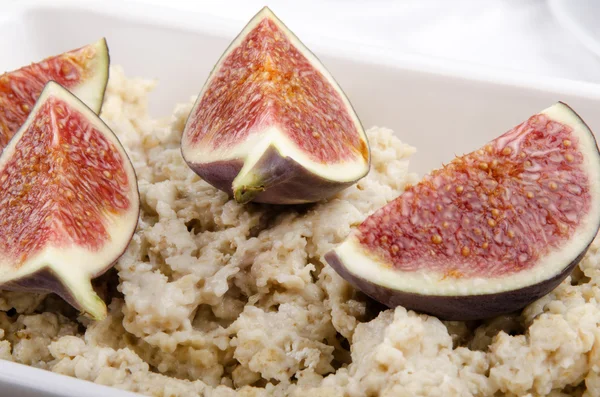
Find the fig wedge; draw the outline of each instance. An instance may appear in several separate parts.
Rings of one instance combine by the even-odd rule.
[[[96,113],[100,112],[108,79],[109,69],[109,53],[106,41],[103,37],[95,43],[58,55],[47,58],[41,61],[4,74],[0,76],[0,153],[24,122],[46,84],[50,81],[54,81],[68,89]]]
[[[191,168],[207,182],[231,195],[240,203],[255,202],[278,204],[294,204],[315,202],[329,197],[365,176],[369,172],[370,156],[368,141],[360,122],[348,99],[331,75],[321,63],[266,6],[248,24],[224,53],[211,73],[196,102],[186,123],[181,143],[183,157]]]
[[[584,255],[600,227],[600,156],[594,135],[580,117],[565,103],[557,103],[525,121],[475,152],[456,158],[446,166],[429,174],[415,186],[407,188],[402,195],[370,216],[340,245],[326,255],[326,260],[341,276],[373,298],[390,307],[399,305],[450,320],[468,320],[485,318],[518,310],[549,292],[568,276]]]
[[[52,81],[47,83],[26,121],[0,155],[0,289],[56,293],[92,319],[103,319],[106,315],[106,305],[92,288],[91,279],[107,271],[125,250],[135,230],[139,214],[139,199],[136,176],[130,160],[117,138],[98,116],[64,87]]]

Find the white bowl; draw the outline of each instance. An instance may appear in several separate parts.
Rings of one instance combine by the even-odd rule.
[[[572,106],[594,130],[600,131],[600,85],[556,79],[540,78],[500,70],[484,69],[478,66],[398,53],[346,42],[324,41],[312,33],[308,20],[306,25],[290,26],[323,61],[346,91],[365,127],[376,125],[393,128],[402,140],[420,149],[412,161],[412,169],[422,174],[459,154],[471,151],[535,113],[560,100]],[[16,1],[6,4],[0,17],[0,59],[0,70],[10,70],[38,59],[92,42],[104,35],[108,39],[112,63],[122,65],[128,75],[159,79],[159,85],[150,100],[152,113],[157,116],[168,115],[176,103],[188,101],[191,96],[198,93],[213,65],[243,24],[203,14],[152,5],[111,0],[79,2],[75,1],[54,1],[51,5],[41,1]],[[0,361],[0,396],[58,396],[77,397],[83,395],[125,397],[133,394],[10,362]]]

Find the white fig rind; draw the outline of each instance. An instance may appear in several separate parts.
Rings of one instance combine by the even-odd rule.
[[[94,64],[89,69],[91,74],[88,78],[84,79],[82,83],[74,87],[71,91],[78,98],[86,105],[98,115],[101,110],[104,98],[109,75],[109,70],[110,58],[109,51],[105,37],[90,46],[95,52],[93,59]]]

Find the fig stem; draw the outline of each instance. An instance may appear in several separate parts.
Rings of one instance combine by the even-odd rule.
[[[271,181],[262,173],[262,169],[259,167],[258,173],[256,165],[248,172],[241,171],[235,179],[232,184],[234,199],[240,204],[246,204],[254,200],[259,194],[263,192],[271,185]]]
[[[234,198],[237,202],[241,204],[245,204],[253,200],[257,195],[265,190],[264,186],[242,186],[234,191]]]

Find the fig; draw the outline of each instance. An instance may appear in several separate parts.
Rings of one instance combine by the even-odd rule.
[[[595,137],[586,124],[568,105],[558,102],[523,122],[474,152],[455,158],[448,164],[428,174],[417,184],[408,188],[398,197],[369,216],[339,245],[325,255],[326,261],[344,278],[367,295],[389,307],[400,306],[448,320],[476,320],[517,311],[549,292],[568,276],[582,258],[598,231],[600,223],[600,156]]]
[[[266,6],[250,21],[221,57],[203,87],[186,122],[181,142],[182,154],[190,168],[208,183],[232,196],[240,203],[255,202],[275,204],[295,204],[315,202],[329,197],[365,176],[370,168],[370,150],[364,130],[346,95],[323,65]]]
[[[101,319],[106,316],[106,305],[93,289],[91,280],[108,270],[124,251],[132,237],[138,221],[139,211],[139,199],[136,176],[130,160],[117,138],[95,113],[69,91],[57,83],[52,81],[47,83],[27,119],[0,156],[0,289],[56,293],[90,318]]]
[[[25,121],[47,82],[52,80],[65,87],[78,97],[96,113],[100,112],[108,79],[109,55],[106,40],[103,38],[95,43],[58,55],[47,58],[41,61],[4,74],[0,76],[0,152]]]

